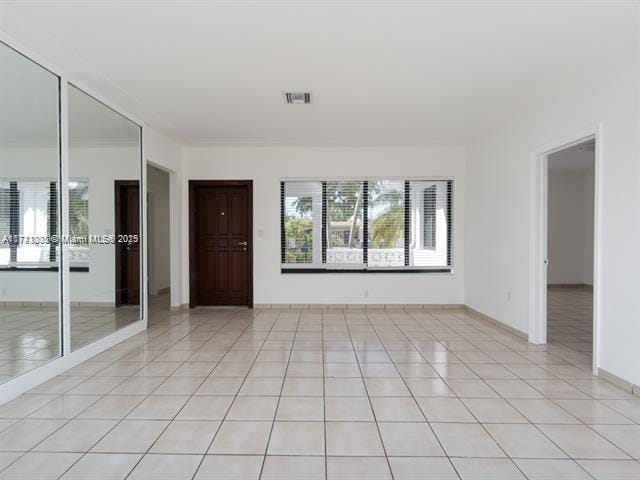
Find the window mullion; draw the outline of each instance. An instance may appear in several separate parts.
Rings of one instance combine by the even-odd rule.
[[[9,244],[10,250],[10,254],[9,265],[17,265],[17,250],[19,242],[20,224],[20,206],[18,185],[16,181],[9,182],[9,228],[10,240]]]
[[[327,234],[328,230],[327,225],[328,218],[327,205],[327,182],[322,182],[321,213],[321,219],[322,223],[321,228],[321,261],[322,265],[326,265],[327,257]]]
[[[56,243],[53,236],[57,236],[57,202],[57,185],[55,181],[49,183],[49,203],[48,207],[49,229],[49,261],[53,267],[56,261]]]
[[[446,184],[447,192],[447,199],[446,203],[447,213],[447,266],[452,268],[453,232],[453,183],[450,179]]]
[[[286,209],[285,202],[285,182],[282,181],[280,184],[280,195],[281,209],[280,213],[281,225],[281,263],[284,264],[286,263],[286,236],[285,213]]]
[[[404,266],[406,267],[410,265],[410,237],[411,223],[410,200],[410,182],[405,180],[404,185]]]
[[[363,263],[365,270],[368,266],[368,245],[369,241],[368,220],[369,198],[368,194],[369,182],[364,180],[363,185]]]

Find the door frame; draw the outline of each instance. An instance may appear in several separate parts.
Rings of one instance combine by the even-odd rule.
[[[248,252],[247,266],[248,290],[247,294],[248,298],[247,306],[252,309],[254,303],[253,294],[253,180],[189,180],[189,281],[189,308],[195,308],[198,304],[197,292],[198,290],[198,279],[196,273],[197,256],[196,239],[197,234],[196,201],[196,192],[199,187],[215,187],[238,186],[247,188],[248,204],[248,210],[247,214],[249,218],[248,233]]]
[[[122,187],[129,187],[136,186],[139,190],[139,202],[142,202],[141,196],[140,183],[138,180],[114,180],[114,202],[115,206],[114,231],[114,236],[118,236],[118,231],[123,230],[121,229],[123,219],[121,215],[121,199]],[[122,256],[119,244],[116,237],[115,242],[115,305],[119,306],[123,305],[122,298]],[[142,236],[142,214],[140,210],[139,217],[139,238],[140,258],[142,258],[143,252],[143,248],[141,240]],[[142,265],[140,267],[140,297],[138,305],[142,306],[142,298],[143,294],[142,283],[143,282]]]
[[[548,252],[547,248],[548,196],[548,159],[549,155],[589,140],[595,140],[594,197],[594,246],[593,251],[594,261],[593,286],[593,374],[597,375],[599,365],[601,307],[601,227],[602,209],[601,194],[603,137],[602,132],[602,124],[598,124],[559,139],[531,152],[530,158],[531,174],[530,229],[532,233],[529,251],[530,288],[529,295],[529,342],[535,344],[547,344],[547,288]]]

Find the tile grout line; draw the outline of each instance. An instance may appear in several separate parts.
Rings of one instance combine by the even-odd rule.
[[[407,389],[416,406],[424,418],[426,423],[429,427],[430,431],[438,443],[442,451],[445,455],[451,466],[458,477],[462,478],[454,463],[452,462],[439,437],[438,437],[426,415],[418,403],[413,392],[407,383],[404,377],[397,368],[392,356],[389,353],[386,346],[378,334],[378,333],[372,323],[372,327],[385,352],[398,372],[399,376]],[[412,341],[411,342],[404,332],[397,324],[391,315],[387,315],[389,319],[403,335],[412,346],[428,365],[432,368],[430,363],[424,357],[421,351],[416,348]],[[412,318],[414,318],[407,312],[405,312]],[[441,378],[437,372],[438,378]],[[430,312],[429,315],[434,316]],[[421,325],[423,329],[425,328]]]
[[[378,422],[376,412],[375,412],[365,377],[355,347],[352,334],[344,312],[342,314],[350,341],[362,380],[364,388],[378,434],[378,438],[383,451],[387,466],[391,476],[391,480],[395,478],[383,439]],[[365,309],[364,316],[370,324],[368,316]]]
[[[291,362],[291,357],[294,347],[300,320],[300,313],[297,313],[296,327],[289,351],[288,359],[280,389],[280,394],[276,403],[276,408],[274,412],[271,426],[265,447],[264,454],[259,474],[258,479],[262,477],[267,458],[269,448],[273,431],[275,427],[282,394],[287,377],[289,366]],[[275,326],[281,315],[279,312],[273,325]],[[269,333],[274,329],[272,328]]]
[[[259,351],[255,356],[241,383],[238,387],[227,409],[207,447],[191,478],[193,480],[195,479],[213,445],[213,444],[237,398],[251,370],[255,364],[259,354]],[[262,312],[251,311],[252,314],[251,319],[248,319],[247,325],[240,333],[236,339],[225,351],[225,355],[230,352],[235,344],[241,339],[244,334],[252,325],[256,317],[259,317]],[[262,341],[260,349],[261,349],[277,321],[278,315],[273,321],[273,323]],[[223,361],[224,357],[217,364],[219,364]]]
[[[506,451],[496,440],[493,435],[489,432],[485,426],[477,417],[467,406],[464,402],[463,399],[465,397],[459,397],[457,393],[452,389],[450,388],[453,393],[454,394],[456,399],[461,403],[470,414],[474,418],[475,418],[477,422],[482,428],[485,432],[492,440],[497,447],[504,453],[505,457],[506,458],[510,460],[511,464],[513,464],[516,469],[527,479],[527,475],[522,471],[520,467],[514,460]],[[569,455],[554,442],[550,439],[549,439],[562,453],[566,455],[568,459],[572,459],[573,463],[577,464]],[[511,406],[511,402],[508,402],[508,400],[501,395],[492,388],[491,387],[491,386],[487,384],[487,386],[497,394],[499,399],[506,400]],[[538,430],[541,434],[545,436],[545,438],[549,438],[543,434],[545,433],[540,431],[540,430],[536,425],[529,421],[527,417],[523,415],[526,420],[527,418],[528,422],[527,424],[531,425]],[[443,381],[448,384],[445,378],[442,378]],[[453,463],[454,462],[451,462],[454,467],[455,468],[457,472],[457,469]],[[395,322],[392,318],[391,320],[395,325]],[[413,342],[412,342],[407,338],[410,342],[413,346]],[[402,333],[406,338],[406,336],[403,331]],[[409,316],[413,317],[409,312]],[[463,360],[463,364],[468,365],[464,362]],[[517,408],[515,410],[519,411]],[[447,453],[445,449],[445,454]],[[445,423],[449,423],[451,422],[447,422]],[[410,393],[412,393],[411,390]],[[501,423],[496,423],[499,424]],[[435,431],[434,434],[435,436]],[[437,434],[436,437],[437,439]]]
[[[111,429],[110,429],[95,442],[92,445],[86,452],[82,452],[81,456],[71,465],[68,468],[63,474],[64,475],[83,458],[89,453],[92,453],[91,450],[93,448],[100,442],[124,421],[126,420],[129,415],[143,403],[147,399],[152,396],[151,392],[145,395],[140,395],[144,397],[136,406],[131,408],[127,414],[123,417],[119,419],[115,419],[116,422]],[[190,334],[190,330],[189,332],[179,338],[168,347],[163,353],[165,353],[171,346],[175,345],[181,341]],[[140,457],[136,463],[132,468],[129,473],[126,477],[128,477],[131,473],[137,466],[147,453],[142,453]],[[103,398],[108,396],[110,392],[111,392],[127,381],[127,380],[123,380],[111,390],[105,394],[104,394]],[[228,319],[223,325],[213,333],[212,338],[219,331],[228,323],[232,320]],[[170,421],[157,438],[162,435],[168,426],[172,422]],[[184,319],[176,325],[177,327],[188,320]],[[142,346],[148,343],[145,338],[145,341],[141,343],[139,347],[144,347]],[[176,327],[175,326],[172,328],[169,328],[165,334],[170,334],[171,330]],[[128,379],[136,377],[135,373],[126,378]],[[145,367],[143,367],[135,372],[137,373]],[[156,358],[162,355],[161,354],[154,358]],[[102,452],[105,453],[111,453],[109,452]],[[153,419],[148,421],[154,421]],[[149,449],[152,447],[150,445]],[[45,440],[47,439],[43,439],[43,441]],[[153,362],[148,362],[151,363]],[[144,378],[146,377],[141,377]],[[133,453],[136,454],[138,453]]]

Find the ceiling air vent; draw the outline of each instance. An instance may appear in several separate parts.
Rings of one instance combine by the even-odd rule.
[[[285,92],[285,100],[287,104],[311,104],[311,93],[307,92]]]

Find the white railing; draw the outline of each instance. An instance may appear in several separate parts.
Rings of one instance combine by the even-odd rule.
[[[368,266],[383,266],[404,265],[404,256],[403,249],[368,249]],[[363,263],[363,253],[361,249],[337,248],[327,249],[327,264],[354,264]]]
[[[70,246],[69,251],[69,263],[84,263],[89,264],[89,254],[90,250],[89,247]]]

